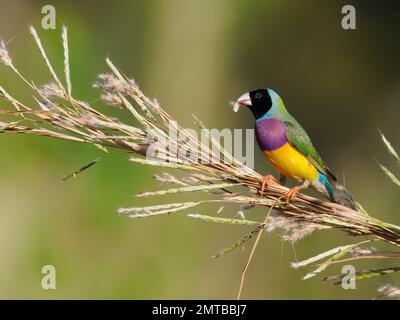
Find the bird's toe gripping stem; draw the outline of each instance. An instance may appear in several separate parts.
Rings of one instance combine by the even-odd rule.
[[[270,185],[274,183],[277,184],[282,185],[282,183],[274,177],[271,175],[267,175],[263,177],[260,182],[260,195],[262,196],[264,192],[266,186]]]
[[[310,186],[310,183],[307,181],[305,181],[302,185],[298,186],[296,186],[293,188],[287,191],[287,192],[285,195],[285,197],[286,203],[290,203],[288,202],[295,197],[299,191],[306,189]]]

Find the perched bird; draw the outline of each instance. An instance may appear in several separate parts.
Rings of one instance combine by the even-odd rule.
[[[263,193],[265,186],[274,183],[285,184],[287,178],[294,179],[302,184],[289,190],[286,195],[287,202],[294,197],[299,191],[310,187],[325,195],[332,201],[345,206],[355,209],[356,207],[355,201],[351,193],[344,187],[338,184],[335,176],[323,161],[312,144],[311,140],[305,131],[292,115],[288,113],[282,99],[276,92],[271,89],[256,89],[242,95],[236,102],[234,106],[234,111],[238,111],[240,105],[247,106],[253,114],[255,118],[255,133],[257,142],[264,155],[271,164],[280,174],[280,179],[279,181],[270,175],[265,176],[261,182],[261,193]]]

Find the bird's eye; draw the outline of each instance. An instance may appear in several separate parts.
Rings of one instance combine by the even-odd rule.
[[[256,93],[255,97],[256,99],[260,99],[262,97],[262,93],[258,92],[259,93]]]

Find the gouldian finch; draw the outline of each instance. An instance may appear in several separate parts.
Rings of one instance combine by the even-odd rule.
[[[265,186],[272,183],[276,183],[285,184],[287,178],[293,179],[301,183],[288,191],[286,195],[287,202],[291,199],[301,190],[311,187],[326,196],[332,201],[337,203],[354,209],[356,208],[355,201],[351,193],[342,186],[338,184],[335,176],[323,161],[312,144],[311,140],[305,131],[295,118],[288,113],[282,99],[276,92],[271,89],[256,89],[242,95],[236,102],[234,106],[234,111],[237,111],[241,105],[246,106],[253,114],[255,118],[255,133],[257,142],[264,156],[280,174],[280,179],[279,181],[270,175],[265,176],[261,182],[261,193],[263,193]]]

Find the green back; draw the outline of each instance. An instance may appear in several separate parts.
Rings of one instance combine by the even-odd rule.
[[[308,160],[316,167],[318,171],[325,175],[332,180],[337,181],[336,177],[334,175],[323,161],[316,150],[311,141],[311,140],[306,132],[293,116],[288,113],[281,98],[278,95],[269,113],[269,117],[285,121],[287,139],[290,144],[298,151],[308,158]]]

